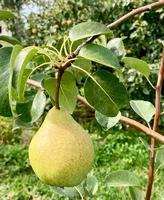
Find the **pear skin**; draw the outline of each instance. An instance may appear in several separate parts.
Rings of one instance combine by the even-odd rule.
[[[94,158],[94,150],[92,142],[89,136],[85,131],[66,111],[62,109],[58,110],[53,107],[48,113],[43,123],[38,131],[32,139],[29,148],[29,157],[30,163],[35,173],[44,183],[58,187],[72,187],[77,185],[81,183],[83,179],[87,176],[88,172],[91,170]]]

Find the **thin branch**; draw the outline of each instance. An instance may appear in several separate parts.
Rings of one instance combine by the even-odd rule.
[[[55,98],[55,107],[56,109],[60,109],[59,103],[59,99],[60,87],[61,79],[64,72],[65,71],[61,68],[59,68],[57,73],[56,82]]]
[[[154,138],[163,143],[164,143],[164,136],[162,135],[161,135],[155,131],[138,122],[132,119],[128,118],[124,116],[121,116],[120,121],[122,123],[135,127],[137,129],[138,129],[143,132],[149,136]],[[78,100],[79,100],[87,106],[94,110],[94,108],[89,104],[85,98],[79,95],[78,96]]]
[[[163,47],[163,52],[161,62],[161,66],[159,72],[158,78],[156,86],[156,90],[155,105],[156,110],[154,120],[153,126],[153,130],[156,131],[158,130],[158,125],[161,113],[160,108],[160,104],[161,92],[163,80],[164,74],[164,49]],[[150,200],[151,196],[153,183],[154,179],[154,172],[155,154],[155,138],[151,138],[151,143],[150,148],[151,146],[150,155],[149,172],[148,177],[148,181],[146,195],[145,200]]]
[[[140,14],[147,11],[151,11],[149,10],[160,8],[164,6],[164,0],[161,1],[149,4],[145,6],[135,9],[132,11],[128,13],[114,22],[108,25],[107,27],[111,29],[113,29],[117,27],[117,26],[121,24],[128,19],[135,16],[135,15]],[[82,48],[86,45],[92,42],[98,37],[100,36],[98,35],[94,36],[93,36],[87,39],[87,40],[77,47],[77,49],[73,52],[69,58],[75,58],[79,53]]]
[[[35,87],[43,89],[42,88],[42,86],[40,82],[35,80],[29,79],[27,80],[27,84],[31,85]]]
[[[160,1],[149,4],[139,8],[133,10],[119,19],[112,23],[107,26],[107,27],[112,29],[116,27],[124,22],[128,19],[135,16],[136,15],[140,14],[144,12],[149,11],[153,9],[157,9],[163,6],[164,6],[164,0],[162,1]]]

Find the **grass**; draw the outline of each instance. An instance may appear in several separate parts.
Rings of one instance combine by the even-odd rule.
[[[89,130],[93,132],[92,137],[94,142],[96,154],[95,162],[93,170],[93,174],[97,177],[99,183],[99,187],[97,192],[95,196],[90,199],[97,200],[130,200],[130,198],[128,190],[123,188],[109,188],[107,185],[108,182],[107,179],[108,174],[113,171],[126,169],[132,171],[141,181],[142,188],[145,189],[146,182],[147,176],[147,172],[149,153],[148,151],[141,142],[138,138],[138,133],[131,131],[110,131],[106,132],[98,128],[93,127]],[[1,200],[66,200],[67,198],[62,197],[55,193],[54,194],[53,188],[46,185],[41,182],[34,174],[29,164],[28,157],[28,145],[21,141],[23,140],[19,132],[12,138],[16,138],[11,140],[11,137],[0,145],[0,197]],[[154,186],[153,200],[162,200],[164,192],[164,171],[161,170],[156,176]],[[11,127],[6,127],[9,132]],[[4,138],[4,132],[3,135]]]

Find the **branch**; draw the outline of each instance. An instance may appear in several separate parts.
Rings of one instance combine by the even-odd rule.
[[[116,27],[124,22],[128,19],[135,16],[136,15],[140,14],[144,12],[149,11],[153,9],[157,9],[163,6],[164,6],[164,0],[161,1],[152,3],[147,5],[133,10],[122,17],[114,22],[108,25],[107,27],[112,29]]]
[[[160,110],[160,104],[161,92],[163,80],[164,74],[164,49],[163,47],[163,52],[161,62],[161,66],[159,72],[158,78],[156,86],[156,90],[155,105],[156,110],[154,119],[153,128],[154,131],[157,131],[158,127],[158,125],[161,113]],[[153,183],[154,179],[154,171],[155,153],[155,138],[152,138],[151,141],[150,161],[149,166],[148,182],[147,187],[146,195],[145,200],[150,200],[151,196]]]
[[[117,27],[117,26],[121,24],[128,19],[135,16],[135,15],[140,14],[144,12],[149,11],[153,9],[156,9],[164,6],[164,0],[161,1],[149,4],[145,6],[135,9],[132,11],[128,13],[114,22],[106,26],[109,27],[107,28],[113,29]],[[98,37],[100,36],[98,35],[94,36],[93,36],[87,39],[87,40],[77,47],[77,49],[73,52],[69,58],[75,58],[79,53],[82,48],[86,45],[92,42]]]
[[[128,118],[124,116],[121,116],[120,121],[121,123],[125,123],[126,124],[134,127],[145,133],[149,136],[154,138],[163,143],[164,143],[164,136],[151,129],[136,121],[132,119]],[[79,95],[78,96],[78,100],[79,100],[87,106],[91,108],[93,110],[95,109],[89,104],[85,98]]]
[[[59,99],[60,87],[61,79],[64,72],[63,68],[59,68],[57,74],[56,80],[56,84],[55,99],[55,107],[56,109],[60,109],[59,103]]]

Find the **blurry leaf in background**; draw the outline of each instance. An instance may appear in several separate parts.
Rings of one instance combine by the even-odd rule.
[[[124,187],[135,186],[139,186],[140,184],[140,182],[138,178],[131,172],[126,170],[121,170],[123,171],[117,171],[110,173],[107,177],[107,183],[109,187]]]
[[[120,57],[124,57],[126,54],[126,53],[125,49],[124,44],[121,38],[113,38],[115,39],[111,39],[107,44],[107,48],[109,48],[116,56]]]
[[[84,22],[79,24],[78,24],[73,27],[70,31],[69,34],[69,38],[70,36],[71,41],[74,41],[86,38],[92,36],[104,34],[107,34],[111,36],[113,35],[112,31],[104,25],[100,23],[96,22]]]
[[[98,181],[96,177],[92,175],[88,175],[86,181],[86,188],[90,196],[91,196],[95,195],[98,189]]]
[[[132,200],[144,200],[145,198],[145,192],[136,187],[129,187],[129,189]]]
[[[0,10],[0,21],[3,20],[5,20],[10,19],[15,17],[15,16],[11,11],[5,10]]]
[[[164,146],[163,146],[158,150],[156,152],[156,160],[155,158],[156,163],[156,167],[157,169],[162,168],[163,170],[164,166]]]

